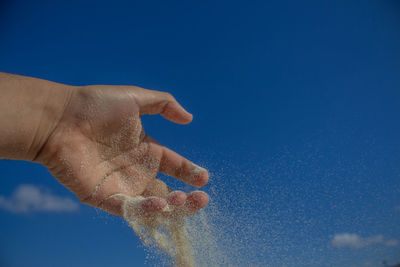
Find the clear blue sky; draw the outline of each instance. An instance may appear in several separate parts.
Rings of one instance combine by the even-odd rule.
[[[0,4],[0,71],[29,75],[72,85],[95,84],[127,84],[171,92],[195,117],[191,126],[176,126],[158,117],[143,119],[147,132],[162,143],[210,169],[212,182],[204,189],[212,195],[212,202],[225,207],[224,214],[242,226],[254,224],[254,232],[246,246],[251,252],[244,252],[241,261],[244,267],[252,261],[245,256],[253,256],[254,263],[270,263],[274,266],[380,266],[380,261],[400,262],[400,217],[400,4],[396,1],[319,1],[102,1],[58,1],[2,0]],[[119,219],[80,204],[79,209],[72,212],[31,211],[27,213],[13,213],[6,209],[0,210],[0,266],[42,266],[144,266],[146,254],[132,231]],[[7,200],[20,185],[30,184],[57,197],[76,198],[53,179],[43,166],[29,163],[1,160],[0,165],[0,195]],[[166,177],[172,186],[183,186]],[[150,260],[149,265],[158,265],[157,260]],[[243,211],[251,222],[244,222]]]

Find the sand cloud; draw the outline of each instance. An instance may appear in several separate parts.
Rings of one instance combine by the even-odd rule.
[[[10,197],[0,196],[0,208],[9,211],[16,213],[39,212],[70,212],[78,210],[79,207],[77,203],[70,198],[57,196],[53,194],[47,190],[44,190],[34,185],[24,184],[18,186],[15,190]]]
[[[375,244],[379,244],[389,246],[397,246],[399,241],[395,239],[385,240],[383,236],[382,235],[378,235],[370,237],[362,237],[356,234],[348,233],[342,233],[340,234],[336,234],[331,241],[330,244],[331,245],[335,247],[361,248],[369,246]]]

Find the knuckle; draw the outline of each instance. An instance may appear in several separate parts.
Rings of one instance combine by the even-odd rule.
[[[175,99],[171,93],[167,92],[163,92],[164,97],[169,101],[175,101]]]

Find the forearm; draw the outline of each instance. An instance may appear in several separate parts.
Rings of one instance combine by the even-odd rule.
[[[0,72],[0,158],[24,160],[32,161],[45,143],[48,137],[57,124],[60,119],[72,93],[72,87],[65,85],[39,79],[17,75],[9,74]]]

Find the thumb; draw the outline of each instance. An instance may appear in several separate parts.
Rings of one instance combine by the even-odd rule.
[[[165,118],[173,122],[180,124],[186,124],[192,121],[193,116],[182,107],[171,94],[164,92],[142,89],[136,95],[136,99],[140,109],[140,114],[151,114],[149,115],[161,114]]]

